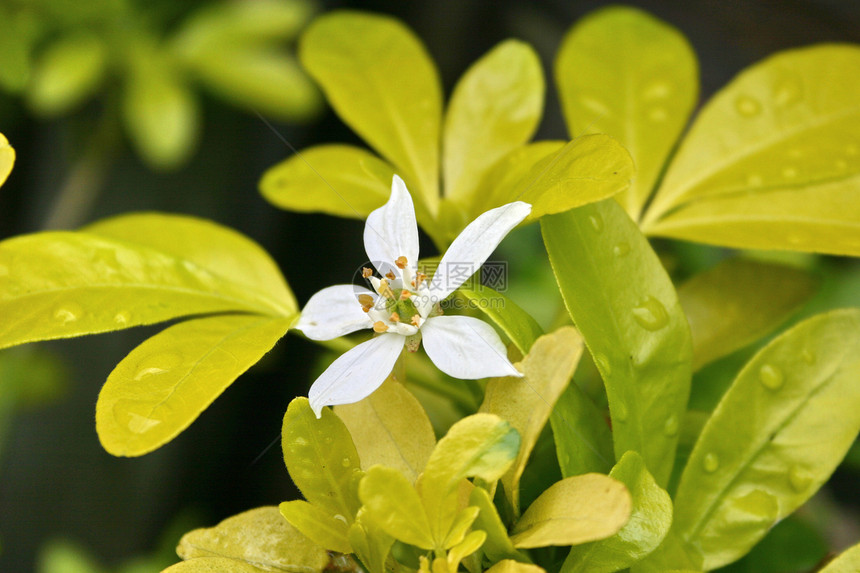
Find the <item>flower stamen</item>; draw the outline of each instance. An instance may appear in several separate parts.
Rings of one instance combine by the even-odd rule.
[[[365,267],[363,267],[361,273],[363,278],[366,278],[364,279],[370,278],[373,274],[373,270],[369,268]]]
[[[407,300],[414,294],[409,291],[404,289],[403,291],[402,289],[400,296],[400,300],[403,301]]]
[[[401,269],[405,268],[408,262],[407,258],[404,256],[399,256],[395,261],[396,266]]]
[[[383,322],[382,321],[378,321],[373,324],[373,328],[374,332],[381,333],[383,333],[387,331],[389,327]]]
[[[419,314],[416,314],[412,316],[411,320],[411,324],[417,327],[421,326],[420,325],[421,318]]]
[[[373,299],[370,295],[366,294],[361,294],[358,296],[358,300],[361,305],[364,312],[368,312],[372,308],[374,303]]]
[[[389,318],[390,322],[400,322],[401,318],[397,312],[392,312]]]

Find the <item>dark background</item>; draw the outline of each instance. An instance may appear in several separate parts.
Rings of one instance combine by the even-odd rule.
[[[0,459],[0,572],[32,571],[40,545],[57,536],[74,539],[110,568],[134,554],[149,552],[177,512],[189,512],[199,524],[212,524],[230,515],[259,505],[271,505],[296,496],[281,459],[279,437],[282,416],[291,397],[306,392],[314,346],[288,335],[265,360],[231,386],[186,432],[154,453],[135,459],[115,459],[100,448],[94,426],[94,408],[99,389],[113,366],[156,329],[140,328],[125,332],[46,344],[68,366],[69,376],[64,395],[50,404],[17,412]],[[356,262],[363,259],[360,221],[282,212],[264,201],[257,192],[257,181],[264,170],[291,153],[259,118],[204,96],[204,133],[198,151],[184,169],[164,175],[147,169],[127,147],[121,149],[106,186],[88,220],[129,211],[150,210],[194,214],[228,225],[259,241],[278,260],[301,305],[317,289],[347,280]],[[724,1],[651,1],[630,2],[675,25],[687,35],[699,56],[703,99],[728,82],[738,71],[776,51],[818,42],[860,42],[860,2],[836,0]],[[440,68],[446,93],[469,64],[502,40],[513,36],[531,43],[541,55],[548,77],[546,113],[537,139],[567,137],[549,68],[564,32],[581,16],[607,2],[431,0],[427,1],[326,2],[324,10],[345,6],[382,12],[402,18],[422,38]],[[0,238],[39,230],[51,198],[67,174],[77,135],[88,127],[88,110],[51,123],[34,119],[17,100],[0,95],[0,129],[16,149],[18,158],[14,171],[0,193]],[[278,131],[299,150],[317,142],[360,142],[330,111],[306,126],[274,124]]]

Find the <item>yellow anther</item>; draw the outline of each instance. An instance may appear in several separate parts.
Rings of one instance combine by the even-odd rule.
[[[369,268],[365,267],[363,267],[361,273],[363,278],[370,278],[373,274],[373,270]]]
[[[406,257],[404,256],[399,256],[395,261],[396,266],[401,269],[405,268],[408,262]]]
[[[378,291],[380,295],[390,299],[394,299],[393,291],[391,289],[387,280],[382,278],[379,282],[379,286]]]
[[[427,280],[427,275],[419,271],[416,274],[415,278],[411,281],[413,287],[417,289],[418,285]]]
[[[409,299],[412,295],[413,294],[409,291],[405,289],[401,291],[400,298],[401,301]]]
[[[378,333],[383,333],[387,331],[388,330],[388,326],[386,324],[381,321],[378,321],[373,324],[373,330]]]
[[[370,295],[366,294],[361,294],[358,296],[358,300],[361,305],[364,312],[368,312],[372,308],[374,303],[373,299]]]
[[[412,316],[411,320],[411,324],[417,327],[418,327],[420,322],[421,318],[419,314],[416,314]]]
[[[385,274],[386,278],[390,280],[394,280],[396,279],[396,275],[392,272],[394,271],[390,271]]]
[[[390,322],[400,322],[400,317],[398,313],[396,312],[392,312],[389,318]]]

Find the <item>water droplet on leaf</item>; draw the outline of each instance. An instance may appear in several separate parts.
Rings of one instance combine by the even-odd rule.
[[[735,105],[738,112],[742,115],[749,117],[756,115],[761,111],[761,105],[757,100],[749,96],[741,96],[736,99]]]
[[[113,411],[114,417],[120,426],[128,429],[131,433],[138,434],[144,434],[160,424],[161,420],[153,418],[153,409],[152,405],[146,402],[130,400],[118,400],[113,407]]]
[[[600,215],[597,214],[589,216],[589,222],[591,226],[595,232],[600,233],[603,229],[603,221]]]
[[[668,112],[664,108],[660,107],[655,107],[648,112],[648,117],[651,121],[656,122],[662,122],[668,120]]]
[[[70,303],[63,305],[56,308],[53,314],[54,319],[55,319],[64,325],[77,321],[83,316],[84,312],[82,306],[76,303]]]
[[[617,401],[612,411],[612,416],[613,420],[617,421],[622,422],[626,420],[628,416],[628,409],[626,404],[622,401]]]
[[[783,107],[795,104],[801,100],[802,96],[801,87],[799,83],[796,79],[792,78],[793,79],[786,79],[778,85],[775,91],[775,101],[778,106]]]
[[[138,362],[136,373],[133,379],[139,381],[147,377],[165,373],[176,367],[182,362],[182,358],[179,354],[172,352],[160,352],[148,356]]]
[[[804,469],[797,465],[790,467],[788,474],[789,482],[792,488],[798,493],[804,492],[812,482],[812,478]]]
[[[771,390],[777,390],[784,384],[784,375],[780,369],[770,364],[764,364],[759,371],[759,380],[765,387]]]
[[[747,176],[747,185],[754,187],[758,187],[762,186],[763,182],[763,178],[758,174],[751,174]]]
[[[651,83],[644,89],[643,94],[644,99],[649,100],[657,100],[666,98],[672,93],[672,85],[665,81],[659,80]]]
[[[635,319],[638,324],[647,330],[655,331],[665,327],[669,321],[669,316],[664,306],[657,300],[654,297],[648,296],[633,309],[633,314]]]
[[[580,103],[587,109],[598,116],[605,117],[611,115],[611,110],[603,101],[591,96],[580,96]]]
[[[611,366],[606,356],[601,354],[594,355],[594,361],[596,366],[603,376],[608,376],[611,372]]]
[[[814,364],[816,359],[814,353],[807,349],[802,351],[801,356],[804,361],[805,362],[810,365]]]
[[[703,462],[703,466],[706,472],[712,473],[716,471],[719,467],[719,459],[717,455],[713,453],[709,453],[704,456]]]
[[[679,427],[679,421],[677,416],[673,414],[665,421],[663,429],[664,434],[668,436],[674,436],[678,433]]]
[[[351,464],[349,458],[343,458],[342,462],[341,462],[343,467],[346,468],[348,468]]]
[[[793,179],[797,177],[798,173],[797,169],[793,167],[787,167],[782,170],[782,174],[784,178],[789,179]]]
[[[627,255],[630,251],[630,246],[627,242],[622,242],[617,244],[613,248],[613,254],[617,257],[623,257]]]
[[[130,323],[131,319],[131,315],[129,311],[124,310],[118,312],[114,317],[114,322],[118,325],[126,325]]]
[[[336,514],[332,517],[337,520],[342,522],[346,524],[348,524],[348,521],[346,517],[340,514]]]

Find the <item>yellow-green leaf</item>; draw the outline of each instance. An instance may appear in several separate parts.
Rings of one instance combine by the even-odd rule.
[[[15,161],[15,151],[6,138],[1,132],[0,134],[0,186],[2,186],[11,171]]]
[[[576,383],[569,385],[559,398],[551,414],[550,418],[559,466],[563,477],[569,477],[591,472],[606,473],[611,469],[614,459],[612,440],[612,435],[605,411],[598,408],[590,397],[586,395]]]
[[[195,420],[199,414],[237,378],[267,353],[289,328],[293,319],[264,317],[253,315],[221,315],[192,319],[172,326],[142,343],[117,365],[100,392],[96,408],[96,428],[102,445],[109,453],[119,456],[138,456],[150,452],[171,440]]]
[[[327,566],[329,559],[327,552],[300,533],[283,518],[276,506],[256,508],[228,518],[212,528],[198,529],[185,534],[179,542],[176,553],[184,560],[205,557],[229,558],[237,563],[242,563],[269,570],[287,571],[293,573],[317,573]]]
[[[846,550],[823,568],[819,573],[854,573],[860,569],[860,543]]]
[[[542,219],[542,230],[550,261],[570,315],[582,334],[605,383],[611,416],[616,460],[630,449],[640,453],[658,484],[665,487],[670,476],[682,417],[686,409],[690,386],[692,351],[689,328],[671,281],[647,240],[616,201],[603,201]]]
[[[497,562],[507,558],[527,563],[529,559],[515,548],[508,535],[507,529],[503,523],[494,504],[487,491],[481,487],[474,487],[471,492],[469,501],[470,505],[478,507],[480,511],[474,525],[475,529],[484,531],[487,536],[482,548],[488,559],[492,562]]]
[[[436,443],[435,435],[430,420],[418,400],[400,383],[390,376],[380,387],[369,396],[359,402],[335,407],[335,413],[343,421],[350,433],[360,458],[363,470],[377,464],[400,470],[413,484],[423,470]]]
[[[678,297],[690,324],[693,347],[693,369],[697,370],[706,364],[757,340],[770,332],[786,319],[814,294],[818,282],[802,270],[782,265],[735,258],[724,262],[710,270],[696,275],[678,288]]]
[[[635,221],[653,189],[672,148],[685,125],[697,99],[698,84],[696,56],[685,37],[675,28],[637,8],[616,6],[598,10],[582,19],[568,32],[556,57],[554,72],[567,125],[572,136],[594,133],[605,133],[617,139],[632,155],[637,173],[629,189],[615,196]]]
[[[360,473],[360,461],[348,430],[341,420],[328,408],[323,409],[318,420],[305,397],[299,397],[292,400],[284,417],[282,435],[282,447],[287,468],[293,481],[308,501],[348,524],[352,523],[360,505],[353,482]]]
[[[359,485],[359,494],[365,510],[376,524],[392,537],[409,544],[425,549],[442,548],[434,538],[429,520],[421,499],[410,481],[399,470],[382,466],[375,466],[369,469]]]
[[[464,297],[475,307],[482,312],[489,318],[503,331],[522,354],[526,354],[534,342],[543,334],[538,322],[507,297],[486,286],[477,284],[470,288],[461,288],[456,292]]]
[[[445,539],[458,513],[457,495],[461,481],[468,477],[477,477],[487,482],[495,481],[505,473],[516,457],[520,444],[519,434],[509,423],[492,414],[480,413],[462,419],[451,427],[446,435],[437,444],[425,468],[421,483],[421,496],[430,521],[433,537],[438,543]]]
[[[496,562],[493,566],[487,569],[486,573],[546,573],[544,569],[536,565],[518,562],[510,559],[500,561]]]
[[[860,430],[860,387],[856,384],[860,371],[860,309],[845,309],[818,315],[795,326],[763,348],[742,370],[715,410],[702,432],[683,472],[675,498],[675,520],[673,529],[690,548],[703,554],[705,569],[717,568],[741,557],[780,519],[792,512],[818,489],[840,462]]]
[[[552,485],[532,503],[513,528],[511,539],[517,548],[526,548],[574,545],[603,539],[617,533],[627,522],[631,513],[631,496],[624,484],[603,474],[585,474],[564,479]]]
[[[112,238],[79,232],[43,232],[9,239],[0,243],[0,274],[4,277],[0,287],[0,313],[4,318],[0,327],[0,348],[38,340],[65,338],[155,323],[180,316],[231,311],[257,313],[271,316],[292,317],[295,307],[291,295],[274,294],[247,284],[242,277],[220,275],[190,259]],[[240,245],[237,251],[253,254]]]
[[[621,459],[609,475],[623,483],[631,493],[633,506],[629,521],[614,535],[602,540],[572,547],[570,552],[561,569],[561,573],[610,573],[627,568],[653,551],[660,545],[670,528],[672,521],[672,502],[667,492],[658,486],[646,468],[642,459],[636,452],[628,451]]]
[[[395,542],[395,538],[387,534],[369,515],[366,508],[362,507],[357,514],[355,523],[349,529],[348,536],[354,552],[370,573],[386,573],[385,565],[392,546]]]
[[[28,103],[38,113],[46,115],[59,115],[67,112],[83,102],[97,90],[107,71],[108,55],[108,47],[98,36],[87,33],[77,33],[56,41],[47,47],[40,55],[34,67],[27,93]]]
[[[321,86],[329,102],[341,118],[383,156],[393,163],[405,180],[413,182],[413,197],[435,215],[439,198],[439,154],[442,105],[442,92],[436,68],[419,39],[399,21],[388,16],[348,11],[337,11],[318,17],[302,36],[300,43],[300,59],[310,74]]]
[[[260,245],[247,237],[231,229],[207,220],[189,216],[158,213],[133,213],[103,219],[84,228],[84,232],[120,240],[129,243],[155,249],[183,260],[183,266],[196,265],[223,280],[227,280],[241,287],[246,297],[272,309],[270,313],[288,316],[297,312],[298,306],[276,263]]]
[[[842,254],[860,254],[860,241],[857,237],[860,220],[856,191],[860,170],[856,134],[860,128],[860,104],[856,97],[856,70],[860,63],[860,47],[833,44],[816,46],[781,52],[744,71],[705,106],[682,143],[647,214],[644,227],[648,233],[736,246],[818,251]],[[841,229],[837,232],[827,231],[830,226]],[[723,229],[711,238],[708,233]],[[852,234],[840,241],[840,234]]]
[[[271,571],[271,569],[266,569],[247,563],[228,558],[212,557],[201,557],[178,563],[167,568],[162,573],[266,573]]]
[[[122,104],[123,119],[131,140],[141,157],[153,168],[165,170],[175,168],[185,161],[193,151],[199,134],[199,109],[193,93],[174,70],[164,56],[153,49],[149,49],[132,57],[133,67],[125,83]]]
[[[279,507],[280,514],[294,527],[314,543],[328,550],[344,553],[350,553],[353,549],[350,542],[348,533],[350,527],[344,515],[333,515],[325,509],[309,503],[303,500],[295,500],[281,503]]]
[[[334,144],[312,147],[277,164],[267,170],[260,181],[260,191],[270,203],[287,210],[303,212],[321,212],[351,218],[364,218],[373,210],[383,205],[389,199],[395,168],[366,150],[354,146]]]
[[[533,448],[556,402],[572,377],[583,351],[583,340],[575,328],[567,326],[536,339],[528,353],[519,364],[519,370],[525,374],[523,378],[496,378],[489,381],[480,411],[494,414],[509,422],[520,433],[521,445],[514,463],[502,477],[501,482],[515,515],[519,514],[520,505],[519,482]]]
[[[544,83],[539,57],[529,45],[515,40],[508,40],[498,45],[471,66],[460,79],[453,91],[445,118],[443,136],[443,169],[445,177],[445,196],[465,206],[471,202],[471,197],[487,170],[512,150],[523,145],[531,138],[539,123],[543,111]]]

